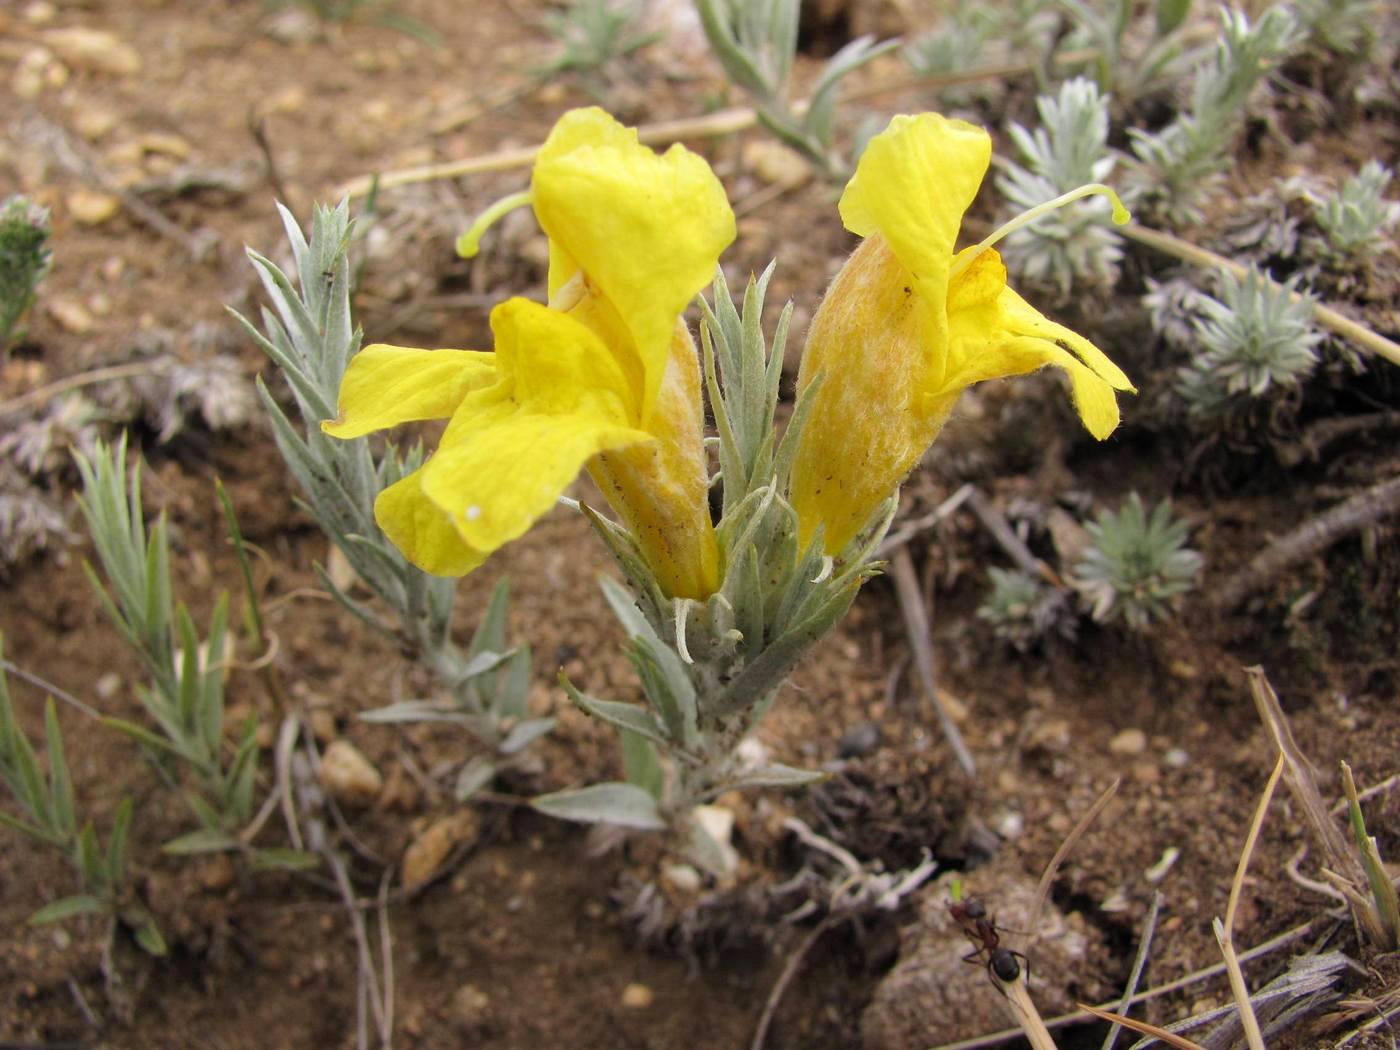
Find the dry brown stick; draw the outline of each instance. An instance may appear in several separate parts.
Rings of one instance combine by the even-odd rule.
[[[1250,271],[1241,264],[1167,233],[1131,223],[1116,230],[1121,234],[1132,240],[1201,267],[1225,270],[1242,279]],[[1378,355],[1395,364],[1400,366],[1400,345],[1384,337],[1325,305],[1318,303],[1313,305],[1313,320],[1362,349]],[[1304,298],[1300,293],[1289,291],[1290,299],[1296,303]],[[1266,280],[1277,289],[1283,287],[1266,276]]]
[[[840,919],[833,915],[828,915],[812,929],[789,958],[768,996],[750,1045],[750,1050],[763,1050],[770,1025],[779,1003],[805,956],[825,932],[839,923]]]
[[[102,713],[62,688],[38,675],[23,668],[0,656],[0,673],[13,675],[35,687],[73,707],[92,719],[101,722],[104,717]]]
[[[774,201],[806,184],[808,180],[805,174],[797,178],[789,177],[768,185],[735,202],[732,209],[735,218],[739,219],[765,207]]]
[[[1138,948],[1129,977],[1124,987],[1124,993],[1118,1005],[1117,1014],[1126,1017],[1149,956],[1159,914],[1164,898],[1160,891],[1154,891],[1148,914],[1144,922]],[[1120,1023],[1112,1027],[1103,1044],[1103,1050],[1113,1050],[1118,1035],[1121,1030]]]
[[[1151,1036],[1179,1050],[1205,1050],[1199,1044],[1152,1024],[1127,1017],[1117,1013],[1081,1003],[1080,1009],[1103,1020],[1135,1030],[1141,1034]]]
[[[119,184],[106,168],[93,150],[70,134],[67,129],[32,111],[24,120],[24,130],[45,145],[56,161],[72,175],[96,184],[104,191],[116,197],[130,216],[156,233],[182,246],[196,262],[201,262],[218,243],[218,236],[206,227],[191,233],[168,218],[162,212]]]
[[[482,116],[506,106],[523,97],[540,86],[541,81],[534,77],[524,82],[507,86],[485,96],[476,98],[467,104],[437,118],[428,129],[432,135],[441,135],[456,131]]]
[[[864,101],[891,94],[920,89],[937,89],[990,80],[1004,79],[1034,74],[1035,64],[1022,62],[982,66],[977,68],[956,72],[927,75],[913,74],[843,91],[845,101]],[[1054,55],[1051,60],[1056,65],[1076,65],[1093,60],[1100,53],[1094,48],[1082,48]]]
[[[1235,918],[1246,872],[1275,789],[1286,765],[1284,756],[1281,751],[1254,814],[1232,883],[1224,921],[1217,918],[1213,923],[1214,932],[1225,961],[1230,982],[1247,1042],[1251,1050],[1265,1050],[1262,1035],[1241,965],[1233,943],[1233,933]]]
[[[167,359],[103,367],[60,379],[0,404],[0,418],[22,411],[32,405],[39,404],[68,391],[103,382],[160,372],[175,366],[173,362]]]
[[[1295,466],[1306,458],[1317,462],[1324,448],[1342,438],[1379,430],[1400,428],[1400,411],[1390,410],[1357,415],[1336,417],[1321,420],[1308,426],[1294,443],[1278,448],[1279,460],[1285,466]]]
[[[381,173],[378,177],[379,189],[386,189],[416,183],[519,168],[530,164],[540,149],[538,145],[499,151],[486,155]],[[637,127],[640,142],[655,144],[690,138],[718,136],[743,130],[754,125],[757,119],[754,109],[732,108],[699,117],[653,123]],[[375,175],[366,175],[347,182],[336,191],[336,197],[358,197],[368,193],[375,180]]]
[[[1327,863],[1332,869],[1356,880],[1364,880],[1364,874],[1324,799],[1318,785],[1315,769],[1296,741],[1278,697],[1262,667],[1258,665],[1244,668],[1256,710],[1286,763],[1285,780],[1302,811],[1302,815],[1321,847]]]
[[[1034,907],[1031,912],[1032,920],[1032,931],[1036,928],[1054,877],[1064,860],[1084,833],[1115,795],[1121,784],[1121,777],[1116,777],[1098,797],[1059,846],[1044,870],[1038,885]]]
[[[1022,570],[1047,582],[1058,589],[1063,589],[1065,584],[1054,570],[1042,560],[1034,556],[1027,546],[1014,533],[1005,519],[979,489],[973,488],[967,499],[968,505],[1004,550]]]
[[[1033,1050],[1057,1050],[1056,1045],[1029,994],[1023,968],[1019,968],[1015,980],[1007,982],[1002,980],[989,969],[994,983],[1004,994],[1004,1003]]]
[[[1278,573],[1319,553],[1342,538],[1400,512],[1400,475],[1358,493],[1274,541],[1213,592],[1210,603],[1219,611],[1225,611],[1235,606],[1252,592],[1261,588]]]
[[[895,549],[910,541],[914,536],[935,525],[954,512],[966,502],[975,490],[975,486],[969,481],[955,491],[930,512],[919,517],[905,519],[898,528],[891,531],[879,545],[877,555],[881,558],[889,557]]]
[[[534,146],[500,151],[488,155],[381,173],[378,184],[381,189],[421,182],[510,169],[529,165],[540,147]],[[667,143],[689,138],[714,137],[745,130],[758,124],[757,110],[746,107],[736,107],[696,118],[685,118],[642,125],[637,128],[640,141],[647,144]],[[848,92],[848,100],[862,100],[921,87],[942,87],[1032,73],[1034,67],[1025,63],[1015,63],[925,77],[904,77]],[[368,174],[342,184],[336,196],[358,197],[368,193],[375,177]],[[1058,64],[1073,64],[1093,58],[1098,53],[1089,48],[1055,57]],[[793,105],[793,113],[803,113],[808,106],[805,99]]]
[[[250,107],[247,113],[247,128],[257,147],[263,160],[265,178],[279,201],[295,211],[294,203],[281,176],[280,171],[266,126],[266,114],[257,112],[256,108]]]
[[[900,547],[895,551],[891,564],[891,570],[911,647],[918,676],[924,692],[959,763],[970,778],[976,775],[976,764],[938,693],[934,671],[928,618],[925,611],[917,577],[907,547]]]

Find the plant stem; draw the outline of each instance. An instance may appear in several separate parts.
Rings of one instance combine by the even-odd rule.
[[[1200,267],[1226,270],[1242,280],[1249,272],[1247,268],[1238,263],[1172,235],[1131,222],[1117,231],[1129,239]],[[1320,303],[1313,306],[1313,318],[1319,324],[1365,351],[1376,354],[1396,365],[1400,365],[1400,345],[1334,310]],[[1296,291],[1289,291],[1291,301],[1299,301],[1304,297]],[[1266,277],[1276,287],[1283,287]]]

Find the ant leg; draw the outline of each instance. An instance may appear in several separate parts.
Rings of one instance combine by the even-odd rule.
[[[1024,970],[1026,984],[1029,984],[1031,977],[1031,966],[1029,958],[1023,953],[1012,951],[1012,956],[1021,961],[1022,967]]]

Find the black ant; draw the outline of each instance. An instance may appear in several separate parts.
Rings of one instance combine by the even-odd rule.
[[[985,965],[989,975],[997,981],[1008,984],[1016,981],[1021,976],[1023,960],[1028,980],[1030,967],[1029,959],[1025,954],[1000,946],[1001,929],[989,917],[986,907],[980,900],[970,898],[963,902],[951,902],[948,907],[951,915],[974,946],[974,950],[961,958],[967,963]]]

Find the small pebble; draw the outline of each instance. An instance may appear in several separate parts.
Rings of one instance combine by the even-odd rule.
[[[993,830],[1004,840],[1013,840],[1019,837],[1024,831],[1025,823],[1023,815],[1018,812],[1008,809],[1002,809],[991,818],[990,823]]]
[[[1153,761],[1144,761],[1133,764],[1131,775],[1134,781],[1140,784],[1150,785],[1159,783],[1163,777],[1159,768]]]
[[[280,43],[290,45],[305,45],[322,38],[325,33],[324,27],[311,11],[296,7],[286,7],[269,17],[264,26],[265,34]]]
[[[167,132],[150,132],[135,140],[144,153],[165,155],[180,160],[188,159],[192,151],[190,143],[181,136]]]
[[[857,724],[846,731],[840,739],[838,746],[838,756],[842,758],[852,758],[865,756],[877,750],[883,742],[883,732],[878,724],[868,721]]]
[[[1135,728],[1130,728],[1122,731],[1113,737],[1109,744],[1109,749],[1113,754],[1124,755],[1136,755],[1141,754],[1146,750],[1147,742],[1147,736],[1143,730]]]
[[[310,710],[309,717],[309,724],[314,736],[319,742],[328,743],[336,738],[337,730],[334,717],[329,709],[322,707],[315,707]]]
[[[43,42],[67,63],[77,69],[119,76],[129,76],[140,72],[143,65],[138,51],[109,32],[81,27],[50,29],[43,34]]]
[[[86,189],[78,189],[68,195],[65,202],[68,211],[75,221],[84,226],[97,226],[109,221],[120,213],[122,205],[119,199],[112,194]]]
[[[1184,749],[1177,747],[1171,747],[1164,753],[1163,758],[1164,763],[1169,767],[1177,769],[1184,768],[1191,763],[1191,756]]]
[[[627,985],[623,990],[621,1000],[623,1007],[630,1009],[644,1009],[652,1005],[656,996],[652,989],[646,985],[634,982]]]
[[[743,148],[743,162],[764,184],[799,185],[811,176],[811,164],[794,150],[771,139],[754,139]]]
[[[378,797],[383,786],[383,778],[373,764],[349,740],[339,739],[330,744],[322,756],[320,770],[321,783],[331,797],[344,804],[358,806],[368,805]]]
[[[411,891],[423,885],[434,876],[457,846],[475,838],[479,831],[479,819],[472,810],[463,810],[435,821],[413,841],[405,852],[401,868],[401,885]]]
[[[26,6],[24,10],[24,18],[30,25],[43,25],[53,21],[57,13],[55,5],[47,0],[36,0]]]
[[[261,111],[265,114],[287,114],[299,112],[306,107],[307,93],[302,87],[293,85],[285,88],[274,94],[262,104]]]
[[[236,873],[231,859],[227,853],[214,853],[207,856],[199,862],[197,870],[200,883],[207,891],[216,892],[226,889],[233,884]]]
[[[118,122],[118,117],[112,110],[90,106],[83,106],[74,113],[73,121],[75,129],[84,139],[91,142],[102,138],[115,128]]]
[[[62,78],[66,80],[66,69],[56,62],[52,53],[44,47],[30,48],[22,54],[15,68],[11,83],[12,91],[22,99],[35,99],[48,87],[62,86],[54,83],[56,69],[64,70]]]
[[[468,1029],[479,1027],[489,1020],[491,1009],[491,997],[476,985],[469,983],[456,990],[451,1000],[451,1017],[459,1025]]]
[[[85,307],[76,301],[61,297],[54,297],[47,301],[46,308],[56,323],[64,330],[74,334],[83,334],[91,331],[94,326],[93,318]]]
[[[661,875],[663,883],[677,891],[686,894],[696,894],[703,886],[701,874],[692,865],[676,863],[668,865],[663,868]]]
[[[1200,669],[1194,664],[1186,660],[1176,659],[1169,664],[1168,671],[1174,677],[1185,680],[1192,680],[1200,677]]]

